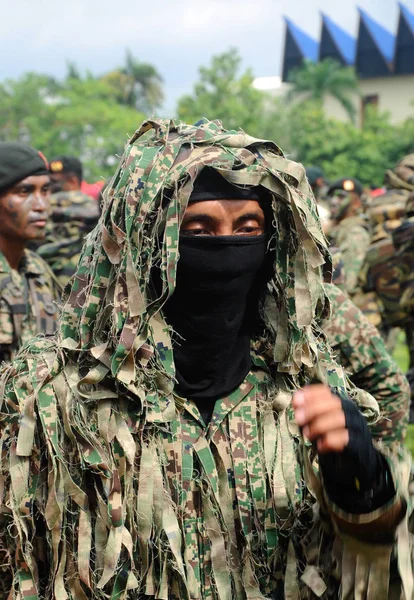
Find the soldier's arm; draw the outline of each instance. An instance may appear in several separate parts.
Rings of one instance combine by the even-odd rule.
[[[335,286],[327,283],[326,288],[332,307],[330,319],[323,322],[323,329],[337,357],[338,362],[344,367],[355,386],[370,393],[377,400],[381,415],[377,423],[371,426],[371,430],[374,440],[380,440],[387,445],[403,443],[407,429],[410,394],[408,381],[387,351],[378,330],[371,324],[360,310]]]

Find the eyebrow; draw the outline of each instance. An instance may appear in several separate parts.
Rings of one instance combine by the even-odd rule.
[[[18,191],[26,190],[31,192],[35,190],[36,188],[37,187],[33,184],[29,183],[18,183],[13,189],[13,190]],[[42,188],[47,187],[45,186],[50,186],[50,182],[49,181],[44,183],[41,187]]]
[[[26,183],[18,183],[14,188],[14,190],[18,191],[27,190],[34,190],[35,188],[34,184]]]

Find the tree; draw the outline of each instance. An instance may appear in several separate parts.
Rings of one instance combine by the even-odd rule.
[[[353,67],[343,67],[335,60],[329,58],[317,63],[307,60],[302,67],[292,70],[289,77],[289,82],[293,85],[288,94],[288,99],[295,99],[295,98],[315,101],[321,104],[326,96],[332,96],[341,104],[350,117],[352,121],[355,119],[356,109],[352,99],[358,92],[358,80]]]
[[[252,134],[259,132],[263,121],[264,106],[267,95],[253,88],[253,73],[248,69],[240,75],[241,59],[236,49],[230,49],[229,51],[212,57],[210,67],[200,67],[199,72],[199,80],[194,86],[193,94],[181,97],[178,102],[178,115],[184,122],[196,122],[202,117],[206,117],[211,120],[218,119],[222,121],[224,126],[229,129],[242,128]]]
[[[148,63],[144,63],[135,58],[128,49],[126,53],[125,65],[122,67],[109,72],[101,77],[101,80],[112,88],[115,97],[120,104],[151,114],[156,109],[160,107],[163,101],[162,78],[154,66]]]
[[[414,119],[409,119],[398,125],[391,124],[388,115],[377,111],[374,106],[368,111],[362,129],[351,124],[327,118],[319,102],[308,102],[287,107],[281,118],[275,121],[273,130],[267,132],[267,136],[276,141],[291,158],[306,165],[315,164],[322,167],[327,178],[332,180],[341,177],[356,177],[366,185],[373,184],[380,187],[383,183],[385,170],[396,164],[402,156],[414,151]]]
[[[9,80],[0,85],[0,140],[17,140],[30,144],[43,152],[48,157],[58,154],[71,154],[79,157],[84,163],[86,177],[92,178],[107,177],[113,173],[113,164],[121,153],[129,135],[132,135],[145,117],[134,108],[123,106],[114,99],[113,88],[105,83],[90,76],[84,78],[70,77],[59,84],[49,77],[35,74],[26,74],[18,80]]]

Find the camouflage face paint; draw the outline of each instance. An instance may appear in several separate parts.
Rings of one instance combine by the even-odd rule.
[[[29,176],[14,186],[0,197],[0,208],[1,212],[0,227],[0,236],[6,239],[21,240],[23,243],[29,240],[42,239],[44,236],[49,213],[50,181],[47,175]]]
[[[337,190],[334,194],[331,199],[331,217],[336,221],[338,221],[345,217],[352,200],[351,194],[345,191]]]

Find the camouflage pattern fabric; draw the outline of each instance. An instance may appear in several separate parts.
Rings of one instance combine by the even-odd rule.
[[[353,298],[354,303],[360,308],[367,319],[374,327],[379,328],[382,323],[380,308],[377,296],[375,292],[365,292],[357,291]],[[342,254],[337,247],[331,246],[330,249],[332,257],[332,263],[333,267],[332,280],[326,280],[328,283],[332,283],[342,291],[346,297],[348,297],[346,285],[346,279]]]
[[[11,361],[19,350],[21,346],[38,334],[52,335],[56,332],[58,313],[57,303],[61,289],[46,264],[33,252],[26,250],[20,263],[18,271],[11,268],[4,255],[0,251],[0,361]]]
[[[389,190],[372,201],[368,211],[368,216],[372,224],[372,238],[359,279],[362,289],[366,292],[375,292],[380,302],[383,321],[390,327],[401,325],[405,319],[406,313],[401,304],[401,293],[399,273],[400,265],[400,260],[397,256],[392,237],[393,231],[401,225],[401,219],[405,212],[406,194],[402,191]]]
[[[367,391],[378,401],[381,412],[381,418],[371,429],[376,438],[385,440],[389,442],[404,442],[407,427],[410,391],[407,380],[387,351],[382,338],[377,329],[368,321],[364,315],[340,289],[332,284],[327,284],[326,288],[331,304],[331,316],[323,322],[323,329],[339,363],[344,367],[354,385]]]
[[[0,491],[3,521],[0,539],[3,571],[10,573],[15,598],[71,600],[101,599],[219,600],[337,598],[340,578],[345,591],[358,587],[361,598],[387,598],[390,545],[378,547],[342,535],[336,516],[349,523],[369,523],[390,512],[408,488],[409,460],[398,443],[383,438],[381,449],[388,461],[397,493],[391,504],[367,515],[348,515],[329,503],[318,474],[312,446],[304,441],[292,415],[291,394],[315,377],[352,398],[372,425],[379,418],[378,404],[372,396],[354,387],[334,360],[317,323],[329,310],[321,270],[330,259],[303,167],[285,158],[275,144],[252,138],[241,131],[225,131],[218,122],[201,122],[195,127],[162,120],[145,122],[130,140],[115,176],[106,191],[101,224],[88,236],[77,270],[67,290],[57,340],[37,340],[26,346],[12,365],[3,372],[0,384],[2,453]],[[252,344],[254,367],[238,389],[216,403],[211,423],[206,429],[193,401],[174,395],[175,376],[171,332],[163,318],[162,306],[174,291],[180,225],[195,179],[204,166],[211,166],[236,185],[260,185],[271,191],[275,233],[268,246],[274,257],[274,270],[263,305],[264,331]],[[400,568],[408,598],[412,592],[412,573],[402,557]],[[406,518],[396,532],[399,545],[408,553]],[[160,269],[162,286],[157,292],[152,288],[151,269]],[[340,551],[338,569],[331,568]]]
[[[37,250],[38,254],[47,262],[63,287],[65,286],[76,269],[81,251],[87,234],[94,228],[99,218],[99,207],[97,202],[93,199],[79,191],[62,191],[51,196],[51,216],[47,227],[45,240]]]
[[[406,215],[399,227],[393,231],[393,240],[396,251],[398,263],[398,275],[401,292],[401,307],[404,311],[406,316],[404,326],[410,359],[409,369],[407,375],[410,383],[411,391],[410,423],[414,422],[414,194],[411,194],[407,200],[406,209]]]
[[[345,272],[347,293],[351,296],[357,292],[358,284],[358,277],[362,267],[370,242],[370,236],[368,223],[363,215],[354,215],[356,216],[347,217],[338,223],[331,232],[331,239],[332,245],[338,247],[341,252]]]
[[[399,278],[401,289],[401,305],[404,311],[409,315],[414,315],[414,194],[411,194],[407,199],[405,215],[399,227],[394,230],[392,235],[395,248],[398,256],[399,274]]]
[[[346,295],[346,281],[345,277],[344,264],[340,250],[336,246],[331,246],[330,249],[332,260],[332,277],[327,280],[327,283],[331,283],[341,290]]]

